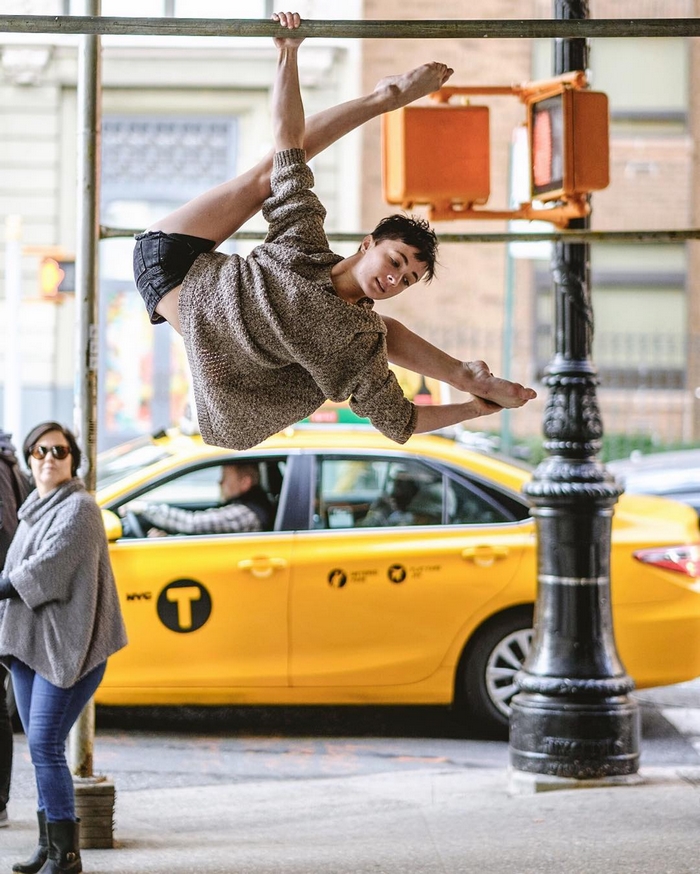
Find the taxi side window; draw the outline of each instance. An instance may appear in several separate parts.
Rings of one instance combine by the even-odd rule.
[[[167,515],[170,510],[182,510],[192,513],[214,509],[236,499],[238,492],[227,493],[226,486],[239,486],[241,482],[231,477],[225,478],[226,469],[237,464],[228,465],[224,462],[191,468],[157,482],[114,509],[124,521],[122,528],[124,537],[163,536],[166,532],[183,534],[194,533],[188,526],[195,524],[172,514]],[[267,497],[273,518],[264,529],[272,528],[282,488],[287,463],[285,457],[241,460],[240,464],[257,469],[257,483],[252,483],[255,489],[261,489]],[[155,519],[162,520],[163,530],[155,523]],[[213,527],[211,533],[226,533]],[[253,496],[253,505],[261,499]]]
[[[357,528],[441,524],[443,520],[443,488],[442,475],[422,463],[411,460],[397,460],[378,457],[368,458],[329,457],[319,461],[316,491],[315,528]]]
[[[384,491],[387,473],[387,462],[381,459],[369,458],[349,458],[333,457],[318,460],[314,520],[314,528],[351,528],[361,523],[372,505]]]
[[[139,501],[160,504],[166,504],[189,510],[206,509],[217,505],[220,501],[220,489],[221,467],[217,465],[194,469],[160,484],[150,490],[139,495]]]
[[[458,482],[452,482],[449,487],[452,498],[452,503],[448,513],[448,523],[453,524],[490,524],[513,521],[512,515],[486,493],[480,493],[472,487],[468,487]]]
[[[514,521],[514,515],[487,491],[474,484],[460,481],[421,462],[409,459],[327,457],[319,460],[316,486],[314,527],[323,529],[480,524],[492,524]]]

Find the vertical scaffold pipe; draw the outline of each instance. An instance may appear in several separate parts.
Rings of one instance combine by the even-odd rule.
[[[96,34],[81,37],[78,74],[78,212],[76,268],[77,363],[74,402],[74,426],[84,451],[87,463],[84,478],[87,489],[94,494],[96,486],[98,349],[98,301],[99,279],[98,261],[101,160],[101,38]],[[110,779],[93,773],[93,759],[95,728],[95,704],[91,698],[71,731],[70,746],[75,793],[76,815],[80,821],[80,848],[111,848],[115,845],[113,836],[115,785]],[[100,17],[100,0],[86,0],[86,10],[89,16]]]
[[[98,264],[101,113],[101,36],[84,34],[80,39],[77,94],[78,106],[78,185],[77,196],[78,210],[76,264],[76,363],[73,423],[83,450],[86,464],[83,476],[88,491],[94,494],[96,482],[96,460],[98,337]],[[85,778],[93,776],[94,702],[90,701],[71,731],[70,748],[74,775]],[[100,0],[86,0],[87,14],[97,17],[100,13]]]
[[[588,243],[556,242],[552,264],[555,305],[555,349],[545,381],[549,388],[544,425],[546,457],[524,490],[532,503],[538,537],[538,588],[533,645],[516,682],[520,690],[513,700],[510,733],[510,756],[516,781],[518,772],[579,780],[634,774],[639,762],[639,717],[637,705],[627,695],[634,687],[619,658],[614,641],[610,595],[610,552],[613,509],[621,491],[597,458],[603,433],[597,398],[597,374],[591,359],[593,331]],[[555,75],[587,68],[587,40],[568,38],[555,40]],[[555,18],[587,18],[588,0],[555,0]],[[571,228],[588,228],[588,219],[576,219]]]

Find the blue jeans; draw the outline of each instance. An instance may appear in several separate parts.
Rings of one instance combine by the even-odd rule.
[[[11,670],[17,707],[27,738],[32,763],[34,767],[38,796],[38,809],[45,811],[48,822],[75,821],[75,802],[72,776],[66,760],[65,743],[71,728],[101,682],[106,668],[106,662],[97,667],[70,688],[63,689],[53,685],[17,659],[13,659]]]

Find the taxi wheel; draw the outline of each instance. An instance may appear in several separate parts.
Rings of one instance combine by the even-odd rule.
[[[458,673],[456,703],[463,717],[488,736],[502,738],[507,737],[511,709],[510,702],[517,690],[514,683],[515,675],[522,665],[531,645],[533,630],[533,607],[519,607],[493,617],[477,630],[464,651]]]

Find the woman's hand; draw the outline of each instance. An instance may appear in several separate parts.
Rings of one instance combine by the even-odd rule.
[[[277,12],[272,14],[272,20],[280,24],[280,26],[293,30],[299,27],[301,23],[301,19],[299,13],[285,12]],[[278,49],[286,47],[297,47],[302,43],[304,38],[280,37],[274,37],[273,42]]]

